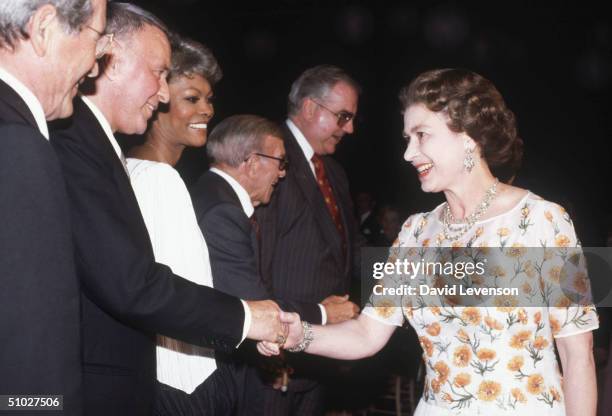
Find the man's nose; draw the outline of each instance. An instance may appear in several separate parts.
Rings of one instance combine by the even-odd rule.
[[[163,103],[168,103],[170,99],[169,87],[166,78],[162,78],[162,79],[160,83],[160,88],[158,92],[159,101]]]
[[[96,78],[99,74],[99,64],[97,60],[95,60],[93,66],[87,75],[90,78]]]
[[[344,131],[348,134],[352,134],[354,131],[354,122],[353,124],[354,119],[352,119],[344,125],[342,129]]]

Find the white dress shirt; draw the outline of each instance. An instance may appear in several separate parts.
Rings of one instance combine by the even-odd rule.
[[[109,140],[111,144],[128,175],[129,176],[126,159],[118,142],[115,137],[109,122],[99,108],[90,100],[84,96],[80,96],[83,101],[90,109],[98,121]]]
[[[0,79],[4,81],[8,85],[23,99],[33,116],[41,134],[49,141],[49,132],[43,108],[37,97],[20,81],[14,76],[0,66]]]
[[[295,124],[289,119],[287,119],[286,123],[289,129],[293,135],[296,139],[310,167],[313,174],[316,179],[316,174],[313,162],[311,160],[315,153],[313,148],[303,134]]]
[[[232,188],[238,197],[240,201],[241,205],[246,216],[250,218],[254,212],[254,208],[252,202],[248,193],[237,180],[230,175],[223,171],[217,168],[212,167],[210,171],[215,173],[223,178]]]
[[[289,129],[295,138],[307,161],[314,176],[316,181],[316,175],[314,165],[311,159],[315,154],[314,150],[308,141],[303,134],[295,124],[289,119],[287,119],[286,123]],[[325,308],[321,303],[319,306],[321,311],[322,319],[322,325],[325,325],[327,322],[327,314]]]

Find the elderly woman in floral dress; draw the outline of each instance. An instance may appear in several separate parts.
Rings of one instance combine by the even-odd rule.
[[[595,415],[596,393],[591,331],[598,327],[598,318],[592,306],[571,304],[562,295],[543,298],[539,306],[521,307],[514,300],[487,307],[440,305],[388,307],[375,302],[365,308],[359,318],[338,325],[293,327],[295,335],[286,345],[309,353],[342,359],[357,359],[374,354],[383,347],[396,327],[408,320],[419,336],[427,371],[423,395],[415,416],[486,415]],[[522,292],[540,295],[540,287],[549,287],[559,282],[563,260],[553,254],[557,248],[579,246],[570,218],[561,206],[543,199],[529,191],[501,183],[493,175],[490,166],[518,166],[522,155],[522,141],[517,135],[514,116],[495,87],[482,76],[465,70],[443,69],[424,72],[399,94],[404,110],[404,135],[408,143],[404,158],[416,168],[423,192],[444,192],[446,202],[426,213],[415,214],[406,221],[394,245],[397,249],[415,247],[548,247],[540,263],[523,269]],[[257,346],[264,355],[277,353],[277,345],[261,343]],[[574,282],[577,291],[589,292],[588,281],[585,277]],[[564,376],[562,384],[555,353],[555,345],[560,357]],[[515,271],[498,268],[496,278]]]

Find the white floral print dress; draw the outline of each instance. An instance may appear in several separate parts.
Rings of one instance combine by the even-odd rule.
[[[365,306],[363,313],[383,323],[399,326],[407,319],[416,331],[423,350],[423,359],[427,370],[423,396],[414,416],[479,415],[519,415],[558,416],[565,415],[562,379],[555,353],[554,338],[571,336],[598,328],[598,317],[593,306],[569,306],[561,299],[550,299],[545,307],[520,307],[511,301],[499,307],[414,307],[410,304],[403,307]],[[493,248],[498,247],[575,247],[579,245],[571,220],[562,207],[528,192],[516,206],[504,214],[479,222],[453,246]],[[415,214],[405,221],[394,247],[443,247],[451,245],[443,238],[441,216],[445,204],[441,204],[431,212]],[[560,267],[553,255],[538,267],[524,270],[525,282],[521,287],[524,293],[537,293],[542,281],[559,282]],[[574,281],[577,290],[589,290],[588,279]],[[501,277],[512,271],[498,270]]]

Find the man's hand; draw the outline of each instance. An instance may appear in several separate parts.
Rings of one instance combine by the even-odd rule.
[[[291,348],[297,345],[302,341],[304,336],[303,329],[300,318],[298,314],[280,311],[280,322],[287,327],[288,332],[283,348]],[[277,343],[264,340],[264,341],[257,343],[257,350],[263,355],[268,356],[279,355],[281,346]]]
[[[325,308],[327,315],[327,324],[339,323],[356,317],[361,309],[358,306],[352,302],[348,300],[348,295],[341,296],[331,295],[322,301],[321,303]]]
[[[258,341],[266,341],[278,343],[284,343],[287,338],[288,332],[288,324],[280,322],[280,316],[281,310],[275,302],[270,300],[265,300],[261,301],[246,301],[251,313],[251,324],[246,338]]]

